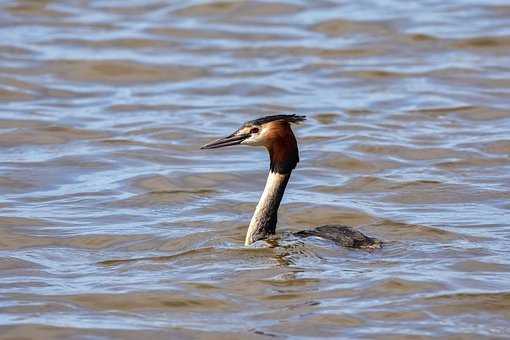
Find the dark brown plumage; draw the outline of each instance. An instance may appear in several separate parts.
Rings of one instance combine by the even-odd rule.
[[[278,120],[270,123],[266,147],[268,150],[270,158],[270,171],[277,173],[284,174],[290,173],[297,165],[299,161],[299,153],[296,139],[287,120]]]
[[[369,237],[356,230],[353,229],[347,226],[339,225],[323,225],[325,226],[320,226],[313,229],[305,230],[294,233],[295,235],[303,237],[310,237],[315,236],[327,239],[345,247],[354,248],[374,249],[382,247],[382,242],[374,238]]]

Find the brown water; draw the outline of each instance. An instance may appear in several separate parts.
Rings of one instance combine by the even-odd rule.
[[[406,1],[257,1],[244,2],[168,1],[3,1],[0,8],[0,322],[1,338],[169,338],[236,338],[297,337],[402,338],[409,335],[466,338],[510,336],[510,4],[507,0]],[[274,248],[263,243],[247,248],[242,244],[249,219],[263,187],[268,166],[265,151],[246,147],[204,152],[198,146],[231,132],[246,120],[276,112],[306,114],[309,120],[296,130],[301,148],[301,161],[290,182],[279,216],[279,230],[297,230],[328,223],[345,223],[386,241],[386,248],[372,252],[347,250],[318,239],[296,242],[284,239]]]

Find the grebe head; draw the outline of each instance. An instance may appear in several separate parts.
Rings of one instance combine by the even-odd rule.
[[[290,126],[291,123],[299,123],[305,120],[305,116],[291,115],[272,115],[249,121],[244,124],[237,130],[229,136],[213,141],[201,147],[201,149],[212,149],[235,145],[263,146],[268,150],[270,157],[270,170],[275,173],[286,174],[290,173],[296,166],[299,161],[299,154],[296,139]]]
[[[290,123],[299,123],[305,120],[306,116],[300,116],[292,114],[294,115],[277,115],[267,116],[246,122],[237,130],[229,136],[213,141],[202,146],[201,149],[212,149],[235,145],[263,146],[269,148],[282,139],[285,138],[290,130]]]

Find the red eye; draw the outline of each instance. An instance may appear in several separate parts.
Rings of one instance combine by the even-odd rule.
[[[257,127],[253,128],[250,130],[250,133],[254,134],[252,133],[258,133],[259,132],[259,128],[255,128]]]

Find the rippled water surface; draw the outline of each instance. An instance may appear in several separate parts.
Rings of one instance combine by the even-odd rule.
[[[45,1],[2,1],[0,9],[0,337],[66,338],[95,336],[121,338],[214,338],[319,337],[396,338],[410,336],[506,337],[510,332],[510,5],[507,0],[406,1]],[[230,133],[246,120],[278,113],[307,114],[308,121],[295,129],[300,144],[301,162],[293,174],[280,212],[278,229],[295,231],[326,223],[344,223],[386,241],[385,249],[369,252],[343,249],[320,239],[243,247],[244,233],[264,184],[268,166],[266,151],[242,146],[205,152],[198,149],[203,143]]]

